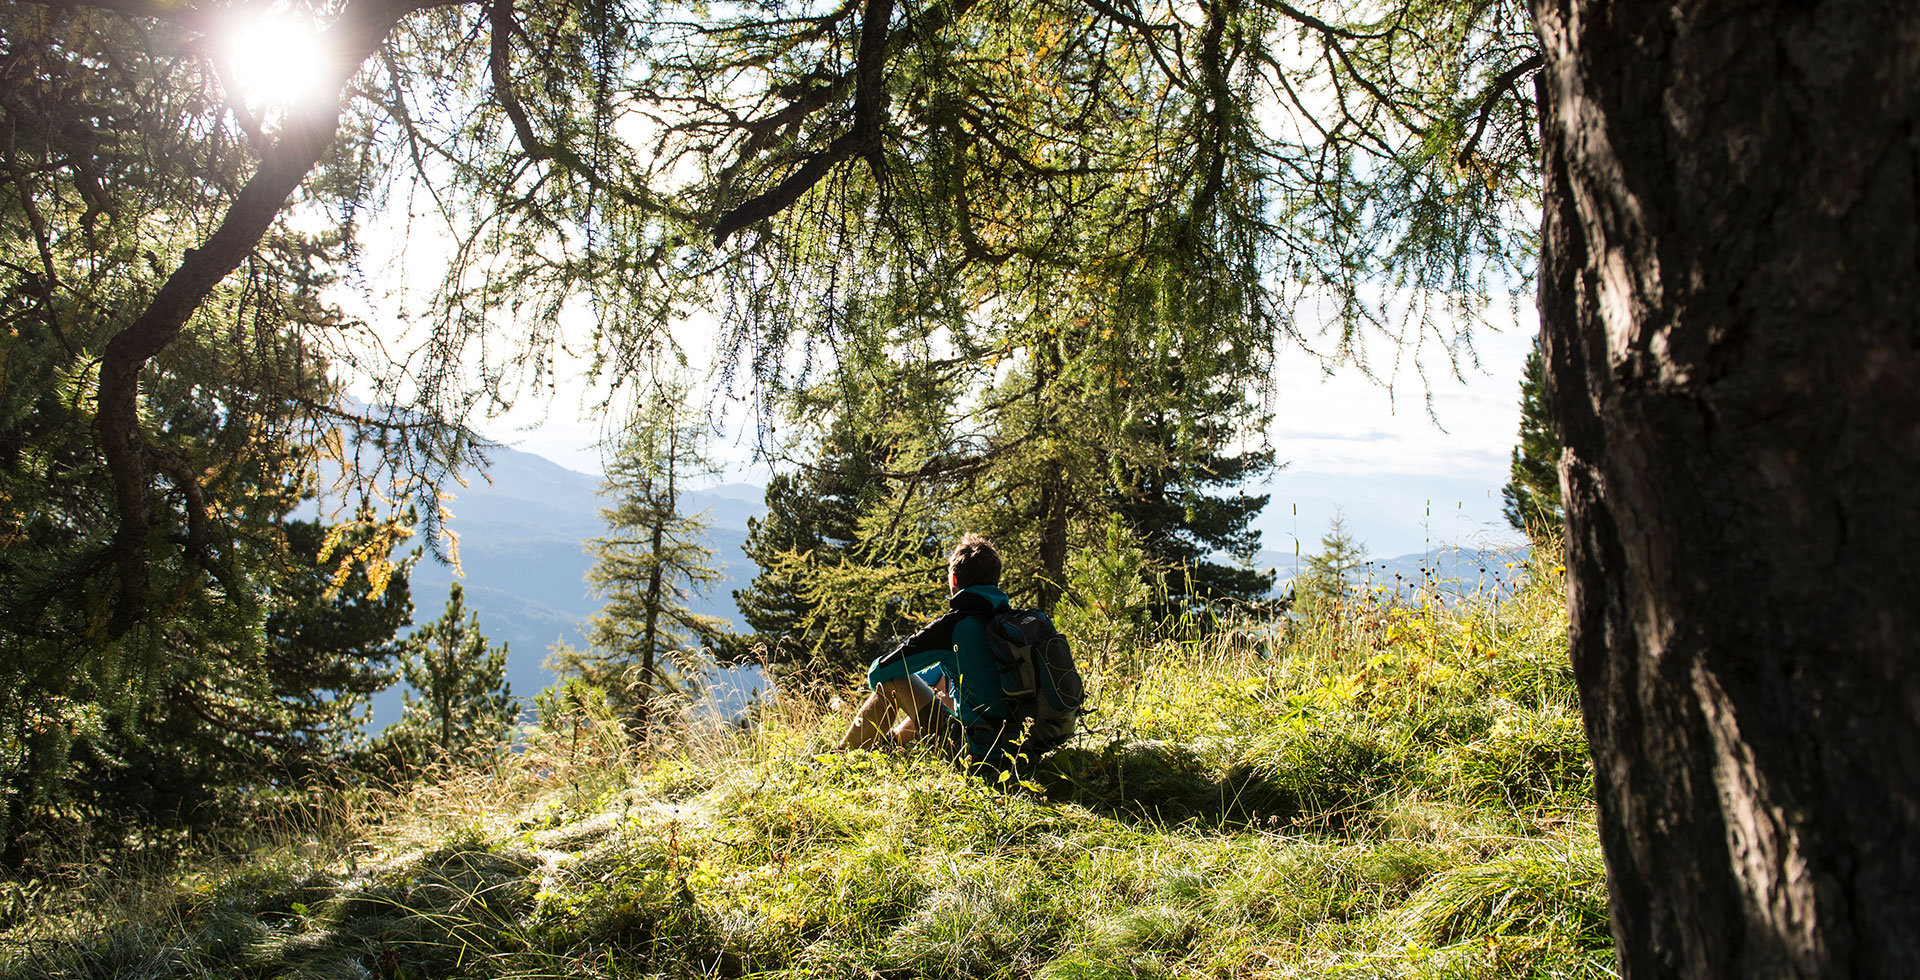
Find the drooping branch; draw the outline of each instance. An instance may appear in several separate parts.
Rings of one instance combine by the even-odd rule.
[[[1479,98],[1474,130],[1457,156],[1458,163],[1464,165],[1470,161],[1487,126],[1495,106],[1508,90],[1527,74],[1543,65],[1543,56],[1537,52],[1498,75]]]
[[[1145,45],[1149,53],[1164,75],[1179,85],[1179,75],[1166,60],[1156,34],[1171,33],[1173,37],[1172,46],[1177,49],[1180,45],[1181,31],[1178,22],[1162,23],[1150,23],[1137,13],[1131,13],[1121,10],[1117,5],[1098,0],[1082,0],[1085,4],[1101,16],[1136,33]]]
[[[800,167],[772,188],[751,198],[722,215],[714,227],[715,246],[722,246],[733,233],[754,222],[774,216],[789,207],[828,174],[835,165],[864,150],[854,132],[846,132],[839,136],[823,150],[807,157]]]
[[[1226,0],[1216,0],[1209,5],[1207,25],[1201,40],[1200,57],[1208,106],[1205,116],[1208,137],[1203,143],[1206,160],[1201,188],[1195,194],[1183,233],[1184,238],[1200,223],[1206,221],[1223,186],[1227,152],[1227,114],[1231,96],[1227,80],[1227,69],[1222,51],[1222,40],[1227,24]]]
[[[1354,81],[1358,84],[1407,131],[1420,138],[1426,138],[1428,130],[1407,118],[1400,102],[1387,96],[1378,83],[1360,70],[1341,41],[1365,41],[1386,39],[1398,30],[1397,25],[1376,33],[1358,32],[1336,26],[1280,0],[1255,0],[1263,5],[1320,34],[1324,47]],[[1341,97],[1342,111],[1346,110],[1345,97]]]
[[[214,19],[203,10],[161,0],[25,0],[25,1],[60,10],[76,11],[90,9],[119,13],[130,17],[145,18],[169,22],[202,34],[209,33]]]
[[[199,247],[191,248],[139,316],[107,344],[101,361],[96,430],[113,481],[120,520],[113,540],[121,587],[109,629],[115,637],[123,634],[139,620],[147,606],[150,577],[146,552],[150,524],[149,499],[154,463],[139,427],[139,374],[148,362],[171,343],[221,280],[233,272],[261,240],[290,196],[332,143],[339,120],[338,100],[328,104],[310,103],[290,110],[283,129],[214,232]],[[352,0],[320,40],[322,45],[341,54],[331,66],[330,91],[337,92],[403,16],[424,6],[416,0]]]
[[[735,232],[749,224],[776,215],[793,204],[840,163],[856,155],[865,156],[877,179],[884,178],[883,132],[887,101],[884,69],[887,58],[893,0],[868,0],[863,16],[854,74],[853,124],[830,142],[824,150],[806,156],[801,166],[769,190],[755,196],[726,212],[715,223],[713,231],[716,246],[721,246]]]
[[[881,146],[888,101],[885,73],[891,17],[894,9],[894,0],[869,0],[863,20],[855,73],[854,132],[876,180],[884,181],[885,164]]]
[[[12,117],[9,112],[8,128],[5,138],[4,153],[9,175],[20,201],[21,207],[33,235],[41,265],[40,274],[28,276],[28,281],[36,287],[49,330],[69,357],[75,356],[75,350],[61,325],[55,294],[60,285],[60,278],[54,257],[48,227],[35,201],[25,173],[18,160],[15,143],[16,135]]]
[[[564,143],[542,139],[537,133],[518,93],[511,72],[511,39],[524,33],[515,20],[513,0],[494,0],[486,6],[490,34],[488,65],[494,100],[507,116],[526,161],[553,163],[570,175],[583,181],[596,192],[609,194],[622,204],[643,207],[655,204],[650,198],[631,187],[608,181],[597,168]]]

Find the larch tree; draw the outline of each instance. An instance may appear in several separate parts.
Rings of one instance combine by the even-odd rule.
[[[694,612],[690,604],[720,577],[707,541],[705,515],[687,511],[684,496],[687,483],[712,476],[715,467],[706,454],[705,417],[682,384],[664,384],[645,414],[623,439],[607,467],[602,493],[610,502],[600,511],[608,531],[586,543],[595,560],[586,577],[594,594],[607,602],[589,621],[589,650],[565,659],[561,667],[604,689],[614,704],[641,725],[649,718],[652,701],[687,675],[698,654],[719,646],[727,625],[719,618]]]
[[[53,344],[58,405],[10,401],[0,456],[17,478],[50,458],[14,448],[72,423],[88,436],[59,461],[105,490],[73,525],[109,613],[89,644],[157,634],[171,614],[215,595],[235,602],[232,507],[210,484],[241,449],[200,445],[141,416],[143,392],[245,267],[273,257],[291,194],[343,219],[342,242],[372,205],[425,199],[454,239],[454,258],[420,318],[434,327],[425,364],[382,389],[436,419],[512,397],[510,363],[548,383],[561,309],[588,299],[603,369],[630,378],[659,353],[658,329],[689,298],[717,297],[724,351],[768,385],[811,354],[830,359],[1026,357],[1047,377],[1216,367],[1257,383],[1282,340],[1346,364],[1470,362],[1463,325],[1490,292],[1526,277],[1538,241],[1549,403],[1561,436],[1575,653],[1591,735],[1622,962],[1628,975],[1912,976],[1916,821],[1913,520],[1915,394],[1915,6],[1894,0],[1826,0],[1790,5],[1596,3],[1384,4],[1358,11],[1272,0],[975,0],[641,5],[357,0],[310,6],[332,51],[326,87],[345,97],[261,119],[218,85],[215,3],[32,0],[1,7],[6,211],[8,352]],[[388,462],[448,465],[470,448],[453,426],[407,426],[405,414],[370,420]],[[1044,562],[1058,583],[1065,556],[1057,495],[1037,504]],[[1073,315],[1059,343],[1037,339],[1027,312],[1059,306]],[[343,316],[298,316],[303,338],[336,340],[358,329]],[[470,345],[494,356],[476,393],[460,365]],[[289,281],[339,266],[303,244]],[[1544,146],[1544,229],[1530,233]],[[89,307],[101,282],[139,285]],[[99,132],[140,132],[138,153]],[[1545,112],[1526,90],[1540,72]]]
[[[408,352],[320,301],[286,320],[307,343],[374,376],[381,410],[358,417],[327,401],[303,407],[310,421],[357,430],[374,452],[339,451],[341,463],[371,462],[360,490],[416,499],[436,547],[430,484],[480,457],[458,421],[554,383],[563,311],[589,309],[594,370],[621,385],[666,350],[660,331],[692,302],[710,303],[722,317],[721,349],[768,386],[814,356],[855,361],[902,349],[1029,358],[1046,377],[1128,370],[1140,386],[1158,384],[1170,363],[1256,385],[1278,340],[1309,342],[1332,361],[1357,359],[1384,334],[1416,365],[1435,342],[1451,367],[1465,334],[1430,312],[1471,311],[1473,298],[1526,255],[1511,236],[1523,216],[1532,102],[1512,96],[1537,59],[1517,5],[1393,8],[1361,24],[1254,0],[1066,5],[1047,0],[948,0],[920,10],[887,0],[795,6],[379,0],[289,4],[324,52],[318,99],[258,106],[221,61],[232,11],[209,1],[33,0],[8,7],[8,205],[32,232],[3,274],[38,331],[62,330],[64,304],[111,269],[139,282],[121,303],[85,320],[98,335],[68,342],[76,364],[97,359],[89,447],[111,492],[111,578],[102,580],[109,641],[137,632],[175,587],[206,589],[230,531],[201,477],[221,467],[140,418],[142,387],[172,345],[218,315],[210,304],[240,281],[319,281],[353,272],[370,215],[438,228],[447,271],[399,313],[428,334]],[[1064,560],[1060,486],[1042,502],[1046,589],[1057,590]],[[1066,297],[1072,318],[1044,342],[1024,315]],[[1423,299],[1407,310],[1373,300],[1365,284],[1384,275]],[[1288,312],[1302,299],[1330,309],[1340,326],[1323,337]],[[145,143],[140,153],[90,135],[101,118]],[[114,247],[92,253],[101,214],[124,216]]]
[[[1549,403],[1562,442],[1573,659],[1589,734],[1621,974],[1627,978],[1896,978],[1920,974],[1920,564],[1915,488],[1920,486],[1920,49],[1920,6],[1900,0],[1837,0],[1799,4],[1635,4],[1542,0],[1533,7],[1544,49],[1545,199],[1540,285]]]

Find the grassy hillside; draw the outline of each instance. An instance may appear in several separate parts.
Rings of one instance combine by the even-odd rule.
[[[555,713],[522,751],[484,772],[449,773],[403,793],[320,800],[253,824],[252,836],[167,874],[77,869],[71,880],[10,885],[0,968],[8,976],[173,977],[1041,977],[1610,977],[1602,868],[1592,825],[1590,775],[1572,689],[1557,579],[1496,602],[1459,608],[1363,607],[1308,629],[1253,622],[1204,638],[1163,635],[1081,647],[1099,708],[1085,734],[1026,781],[989,785],[919,754],[829,753],[850,707],[786,698],[748,728],[706,730],[634,746],[590,704]]]

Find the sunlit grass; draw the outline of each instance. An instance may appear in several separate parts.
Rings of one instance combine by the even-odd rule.
[[[11,918],[4,967],[11,976],[754,977],[1599,977],[1611,971],[1602,879],[1557,582],[1549,568],[1518,593],[1452,607],[1356,600],[1320,623],[1238,620],[1204,636],[1173,631],[1116,645],[1089,679],[1097,709],[1082,735],[1019,785],[988,785],[923,754],[830,753],[849,710],[791,697],[760,708],[753,725],[697,727],[636,742],[591,699],[562,707],[510,757],[314,803],[308,817],[254,830],[252,841],[179,870],[118,873],[86,889],[42,895],[35,923]]]

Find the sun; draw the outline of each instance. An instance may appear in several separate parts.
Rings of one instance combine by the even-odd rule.
[[[311,26],[283,17],[260,15],[240,18],[225,33],[222,46],[224,75],[233,89],[230,95],[249,106],[261,108],[288,107],[327,96],[324,84],[328,58],[320,36]]]

